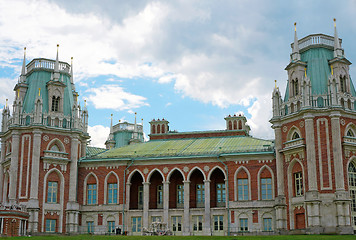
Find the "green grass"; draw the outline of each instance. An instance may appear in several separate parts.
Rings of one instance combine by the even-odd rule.
[[[317,240],[330,240],[334,239],[341,240],[356,240],[356,236],[354,235],[300,235],[288,235],[266,236],[233,236],[229,237],[225,236],[215,236],[211,237],[203,236],[188,236],[184,237],[174,236],[115,236],[93,235],[79,235],[75,236],[43,236],[21,237],[14,237],[10,239],[14,239],[49,240],[102,240],[100,239],[109,240],[138,240],[142,239],[153,240],[176,240],[180,239],[187,240],[223,240],[249,240],[247,239],[256,240],[285,240],[283,239],[292,240],[306,240],[310,239]]]

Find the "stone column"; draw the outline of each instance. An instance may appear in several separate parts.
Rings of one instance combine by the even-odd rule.
[[[68,218],[67,225],[67,232],[72,233],[78,232],[78,219],[75,218],[78,216],[79,206],[77,200],[78,168],[78,152],[79,140],[77,135],[73,135],[71,141],[71,147],[70,164],[70,168],[69,191],[69,196],[66,210]]]
[[[149,189],[150,183],[148,182],[143,182],[143,227],[147,229],[148,228],[149,218],[148,220],[149,204]]]
[[[306,143],[307,161],[308,175],[308,183],[309,191],[317,191],[317,175],[316,166],[315,147],[314,126],[313,118],[315,118],[311,115],[307,114],[304,117],[305,121]]]
[[[183,231],[183,235],[188,236],[190,235],[190,197],[190,181],[183,181],[184,187],[184,214]]]
[[[169,181],[164,181],[166,182],[163,182],[163,214],[163,222],[168,224],[169,222]]]
[[[18,131],[13,131],[12,136],[12,141],[11,158],[10,173],[9,192],[9,200],[10,204],[15,204],[16,202],[17,179],[18,177],[18,167],[19,151],[19,147],[20,135]],[[36,188],[39,186],[35,184]]]
[[[1,150],[0,167],[0,203],[2,203],[4,202],[3,195],[4,176],[4,171],[2,163],[4,161],[5,157],[6,149],[5,150],[6,145],[5,147],[5,142],[3,139],[1,142]]]
[[[330,114],[331,120],[331,125],[333,153],[334,165],[335,177],[335,181],[336,191],[345,191],[344,182],[343,160],[342,157],[341,133],[340,128],[340,113],[338,112],[333,112]]]
[[[125,196],[126,200],[125,205],[125,209],[123,209],[124,213],[122,216],[122,224],[124,225],[123,227],[123,231],[128,231],[129,228],[128,227],[130,223],[128,213],[130,206],[130,191],[131,183],[126,183],[126,192]],[[123,201],[125,201],[124,198]]]
[[[33,135],[32,161],[31,170],[31,180],[30,197],[27,208],[28,208],[30,216],[29,221],[29,231],[32,232],[38,232],[39,212],[39,202],[38,198],[39,182],[40,181],[39,176],[40,164],[41,142],[41,138],[42,132],[38,130],[34,130]]]
[[[205,201],[205,207],[204,216],[205,214],[204,220],[205,224],[204,225],[204,230],[203,228],[204,235],[211,235],[211,224],[210,207],[210,180],[204,180]]]
[[[287,225],[286,215],[286,207],[284,185],[284,172],[283,163],[284,165],[283,155],[279,152],[282,148],[282,136],[281,125],[279,124],[274,124],[273,126],[275,134],[275,149],[276,159],[277,181],[277,192],[276,205],[275,210],[276,208],[276,228],[279,230],[286,229]]]

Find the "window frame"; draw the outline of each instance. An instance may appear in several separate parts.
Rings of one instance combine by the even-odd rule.
[[[56,219],[46,219],[46,220],[45,224],[46,222],[45,231],[47,233],[56,233],[56,229],[57,221]]]
[[[213,218],[213,231],[216,232],[220,232],[224,231],[224,216],[222,215],[214,215]]]
[[[107,227],[108,233],[112,233],[115,232],[115,221],[107,221]]]
[[[47,203],[54,204],[58,203],[58,182],[56,181],[48,181],[47,186]]]
[[[142,217],[138,216],[136,217],[131,217],[131,227],[132,233],[138,233],[142,232]]]
[[[238,178],[237,181],[237,197],[238,201],[245,201],[249,200],[249,185],[248,178]],[[243,194],[238,194],[241,192]],[[240,192],[240,188],[242,188],[241,190]]]
[[[203,224],[204,222],[203,215],[193,215],[192,218],[193,225],[192,223],[193,232],[202,232],[203,230]]]
[[[272,218],[268,217],[264,218],[263,219],[263,231],[267,232],[271,232],[273,231],[272,222]]]
[[[116,183],[107,183],[107,204],[116,204],[118,203],[117,199],[118,200],[117,196],[118,194],[118,184]]]
[[[216,200],[217,206],[224,206],[226,203],[226,187],[225,183],[217,183],[216,186]]]
[[[239,218],[239,232],[249,232],[248,223],[248,218]]]
[[[87,205],[96,205],[97,203],[97,185],[96,183],[94,184],[87,184]],[[90,188],[93,187],[94,187],[95,185],[95,188]]]
[[[171,219],[172,228],[172,232],[182,232],[183,227],[182,222],[182,216],[172,216]]]
[[[294,191],[295,197],[298,197],[303,196],[304,192],[303,191],[303,177],[302,172],[297,172],[293,174],[294,182]]]
[[[204,207],[205,205],[205,184],[196,184],[196,207]]]
[[[261,200],[272,200],[273,198],[273,193],[272,178],[270,177],[266,178],[260,178],[260,186]],[[270,193],[269,195],[269,191],[270,189]],[[267,182],[264,182],[265,181]]]

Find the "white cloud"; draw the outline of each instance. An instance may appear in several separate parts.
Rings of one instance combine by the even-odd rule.
[[[5,105],[6,103],[6,99],[8,99],[8,104],[11,105],[15,96],[15,94],[13,91],[13,89],[17,81],[16,79],[4,78],[0,78],[0,104]]]
[[[149,104],[145,101],[148,100],[144,97],[126,92],[123,88],[117,85],[104,85],[100,87],[88,89],[87,91],[89,94],[87,100],[93,104],[95,108],[100,109],[128,110],[133,111],[130,109],[138,108],[144,106],[149,106]]]
[[[90,144],[92,146],[98,147],[105,148],[105,142],[107,139],[109,135],[110,131],[110,127],[105,127],[101,125],[96,125],[94,126],[88,126],[88,132],[91,137]]]

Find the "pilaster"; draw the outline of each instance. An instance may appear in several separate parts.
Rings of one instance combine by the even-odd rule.
[[[211,213],[210,204],[210,180],[204,180],[205,201],[205,207],[204,211],[205,217],[205,226],[203,230],[205,236],[206,235],[211,235],[211,222],[210,211]]]
[[[148,217],[149,203],[149,187],[150,183],[148,182],[143,182],[143,227],[147,229],[148,229],[148,225],[149,221]]]
[[[183,231],[183,235],[188,236],[190,235],[190,211],[189,207],[190,197],[190,181],[183,181],[184,187],[184,214]]]
[[[19,151],[19,147],[20,135],[18,131],[13,131],[12,136],[12,141],[11,158],[10,173],[9,192],[9,200],[10,204],[15,204],[16,202],[17,179],[18,177],[18,165]]]
[[[169,186],[170,182],[169,181],[165,181],[164,183],[163,181],[163,222],[168,224],[169,222]]]
[[[3,203],[3,191],[4,175],[4,171],[2,162],[4,161],[5,157],[5,141],[3,140],[1,140],[1,150],[0,167],[0,203]]]
[[[315,146],[314,127],[314,123],[313,116],[307,113],[304,117],[305,121],[306,145],[307,159],[308,179],[308,187],[309,187],[308,191],[317,191],[317,178],[315,150]]]

